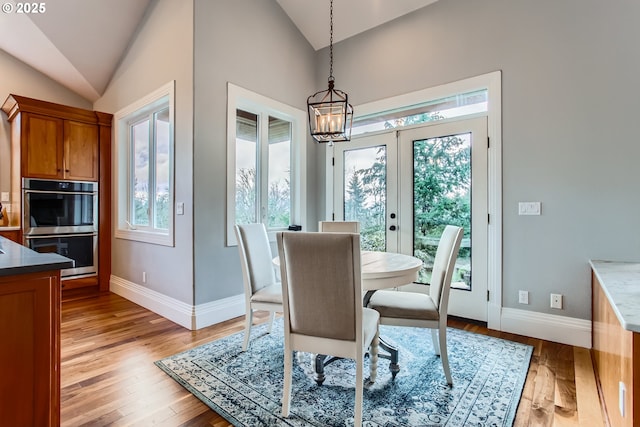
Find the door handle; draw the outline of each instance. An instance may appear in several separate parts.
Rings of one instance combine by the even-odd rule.
[[[396,225],[391,225],[389,228],[390,231],[396,231],[397,229]]]

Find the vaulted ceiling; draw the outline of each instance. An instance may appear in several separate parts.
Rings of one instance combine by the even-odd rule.
[[[57,0],[43,3],[46,9],[43,14],[18,14],[15,0],[3,0],[3,11],[0,15],[0,48],[92,102],[102,95],[135,34],[151,0]],[[334,0],[334,43],[367,30],[432,3],[437,0]],[[313,47],[317,50],[329,45],[329,1],[311,0],[276,0]]]

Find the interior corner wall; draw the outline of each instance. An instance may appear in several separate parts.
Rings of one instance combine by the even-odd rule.
[[[197,196],[194,205],[194,241],[196,305],[244,293],[237,247],[226,247],[226,152],[227,82],[306,111],[306,98],[314,88],[315,74],[315,51],[293,24],[275,0],[262,1],[248,0],[227,0],[221,1],[195,0],[195,96],[194,147],[194,192]],[[310,175],[308,185],[312,192],[307,192],[310,216],[315,219],[315,181]],[[315,174],[314,148],[307,137],[308,156],[311,160],[309,174]]]
[[[0,106],[10,94],[14,94],[75,107],[88,109],[92,108],[91,102],[85,99],[28,65],[0,49],[0,98]],[[5,114],[0,112],[0,191],[6,192],[10,191],[10,160],[11,156],[10,141],[10,125]]]
[[[192,218],[193,198],[192,166],[193,162],[193,42],[194,14],[193,1],[153,0],[150,5],[136,34],[104,94],[94,105],[95,109],[111,113],[115,113],[135,102],[169,82],[175,79],[175,125],[174,132],[175,154],[174,170],[175,184],[175,202],[184,202],[184,215],[175,215],[175,246],[171,247],[114,238],[112,244],[112,275],[137,289],[148,291],[153,295],[158,293],[191,306],[193,302],[193,222]],[[146,283],[141,279],[146,272]]]
[[[357,105],[495,71],[502,70],[503,306],[582,319],[591,318],[591,301],[589,259],[640,260],[640,234],[638,226],[640,170],[637,166],[640,150],[635,123],[640,106],[640,99],[635,94],[640,68],[640,57],[637,53],[640,28],[635,22],[640,14],[640,2],[616,2],[615,6],[599,0],[527,1],[495,0],[440,0],[433,4],[374,29],[334,45],[334,73],[338,87],[348,92],[357,114]],[[542,216],[517,216],[519,201],[541,201]],[[549,308],[551,292],[565,295],[563,311]],[[518,290],[529,290],[530,305],[518,305]],[[318,54],[327,57],[326,49]]]

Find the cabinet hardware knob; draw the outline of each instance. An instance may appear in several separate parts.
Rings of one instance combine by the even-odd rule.
[[[389,228],[390,231],[394,231],[398,229],[397,228],[395,225],[391,225]]]

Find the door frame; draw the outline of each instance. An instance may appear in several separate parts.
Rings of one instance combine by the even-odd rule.
[[[476,90],[486,89],[488,94],[487,123],[487,129],[489,140],[487,174],[488,172],[488,197],[487,204],[489,215],[487,242],[487,286],[488,290],[487,313],[487,325],[489,329],[501,330],[502,286],[502,170],[501,77],[501,70],[446,84],[356,106],[353,113],[357,116],[371,115],[377,113]],[[330,218],[333,211],[333,147],[327,146],[325,152],[325,217]],[[460,117],[461,121],[467,117]]]

